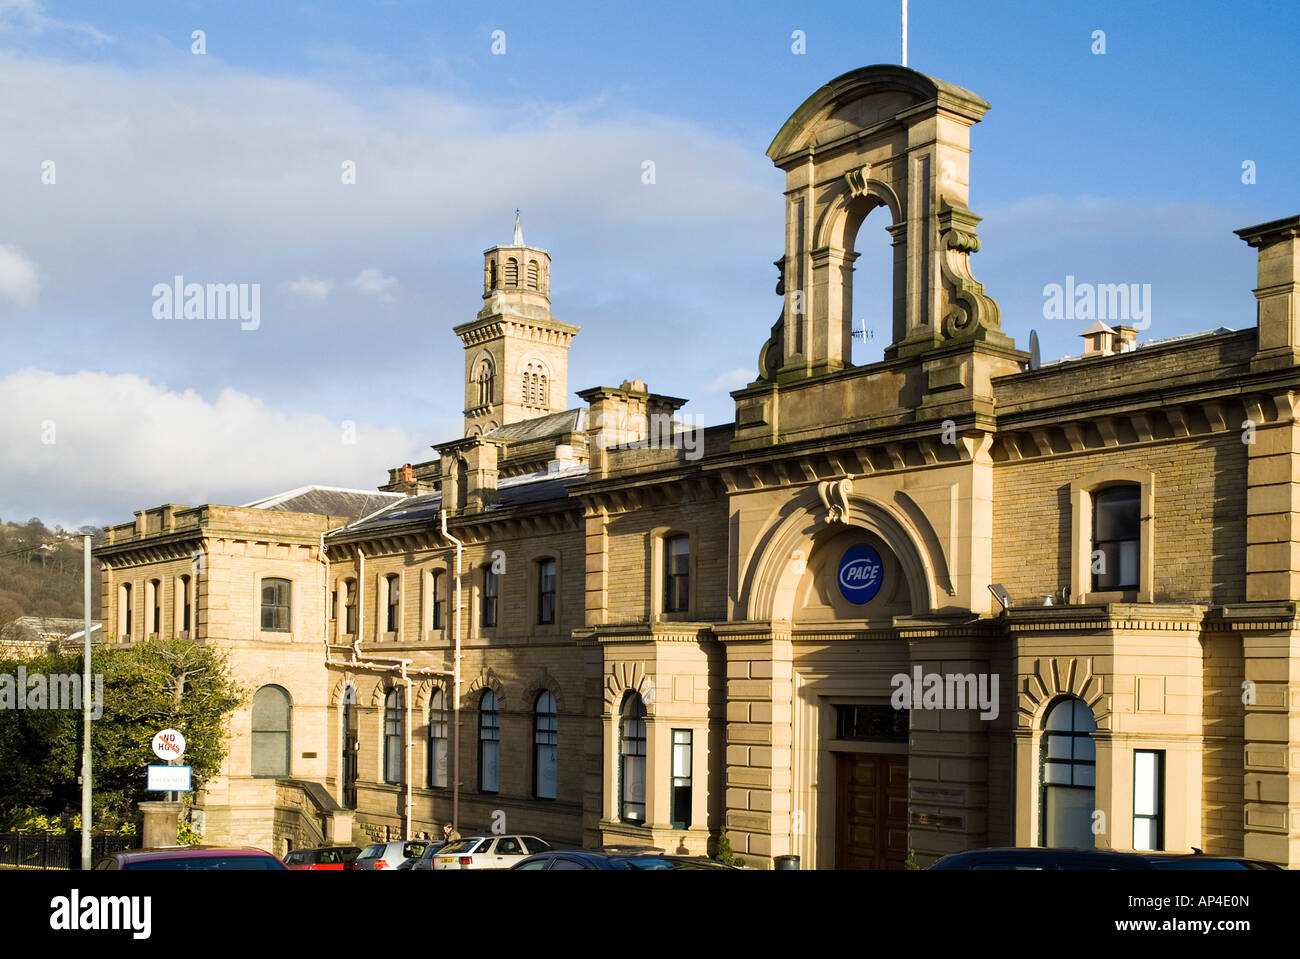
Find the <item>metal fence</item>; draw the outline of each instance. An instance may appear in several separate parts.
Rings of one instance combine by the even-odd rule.
[[[81,868],[81,833],[57,834],[12,832],[0,834],[0,865],[23,868],[77,870]],[[141,847],[140,836],[99,835],[92,837],[92,864],[109,854]]]

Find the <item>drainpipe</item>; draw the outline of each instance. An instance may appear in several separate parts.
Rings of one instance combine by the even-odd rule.
[[[405,737],[406,741],[405,758],[405,772],[404,776],[405,790],[404,840],[409,842],[411,838],[411,825],[413,804],[412,783],[412,753],[413,749],[412,728],[412,707],[413,691],[412,680],[406,669],[412,660],[404,659],[401,661],[401,678],[405,685]]]
[[[455,545],[456,551],[454,586],[455,597],[453,626],[454,644],[453,671],[453,736],[452,741],[453,763],[453,788],[452,821],[454,829],[458,829],[459,821],[460,774],[460,744],[461,734],[460,711],[461,661],[461,596],[463,543],[447,530],[447,510],[443,508],[440,512],[442,536]]]
[[[360,646],[364,622],[364,553],[359,543],[357,547],[358,567],[357,590],[357,629],[352,646],[353,658],[358,660],[360,656]]]

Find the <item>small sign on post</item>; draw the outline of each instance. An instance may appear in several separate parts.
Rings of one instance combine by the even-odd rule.
[[[152,752],[161,759],[168,761],[179,760],[184,753],[186,744],[183,734],[177,730],[168,728],[156,733],[152,741]]]
[[[151,765],[147,767],[148,773],[146,787],[148,791],[169,792],[181,791],[186,792],[191,790],[191,766],[167,766]]]

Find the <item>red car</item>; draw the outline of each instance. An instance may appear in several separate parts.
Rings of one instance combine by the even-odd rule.
[[[355,846],[330,846],[311,849],[292,850],[284,858],[284,863],[291,870],[313,870],[342,871],[350,869],[353,861],[359,856],[361,849]]]
[[[95,866],[95,870],[127,870],[142,871],[175,870],[252,871],[287,870],[285,864],[269,853],[253,847],[179,846],[124,851],[108,856]]]

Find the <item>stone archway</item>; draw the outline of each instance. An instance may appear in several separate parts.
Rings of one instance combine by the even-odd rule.
[[[817,545],[844,529],[859,529],[880,539],[891,551],[906,582],[912,615],[923,615],[934,611],[939,590],[935,566],[925,547],[925,539],[907,516],[867,496],[849,494],[846,498],[847,509],[841,521],[830,520],[830,511],[824,508],[815,487],[808,487],[786,505],[783,516],[760,540],[741,582],[743,618],[753,622],[792,622],[795,617],[796,590],[807,563]]]

